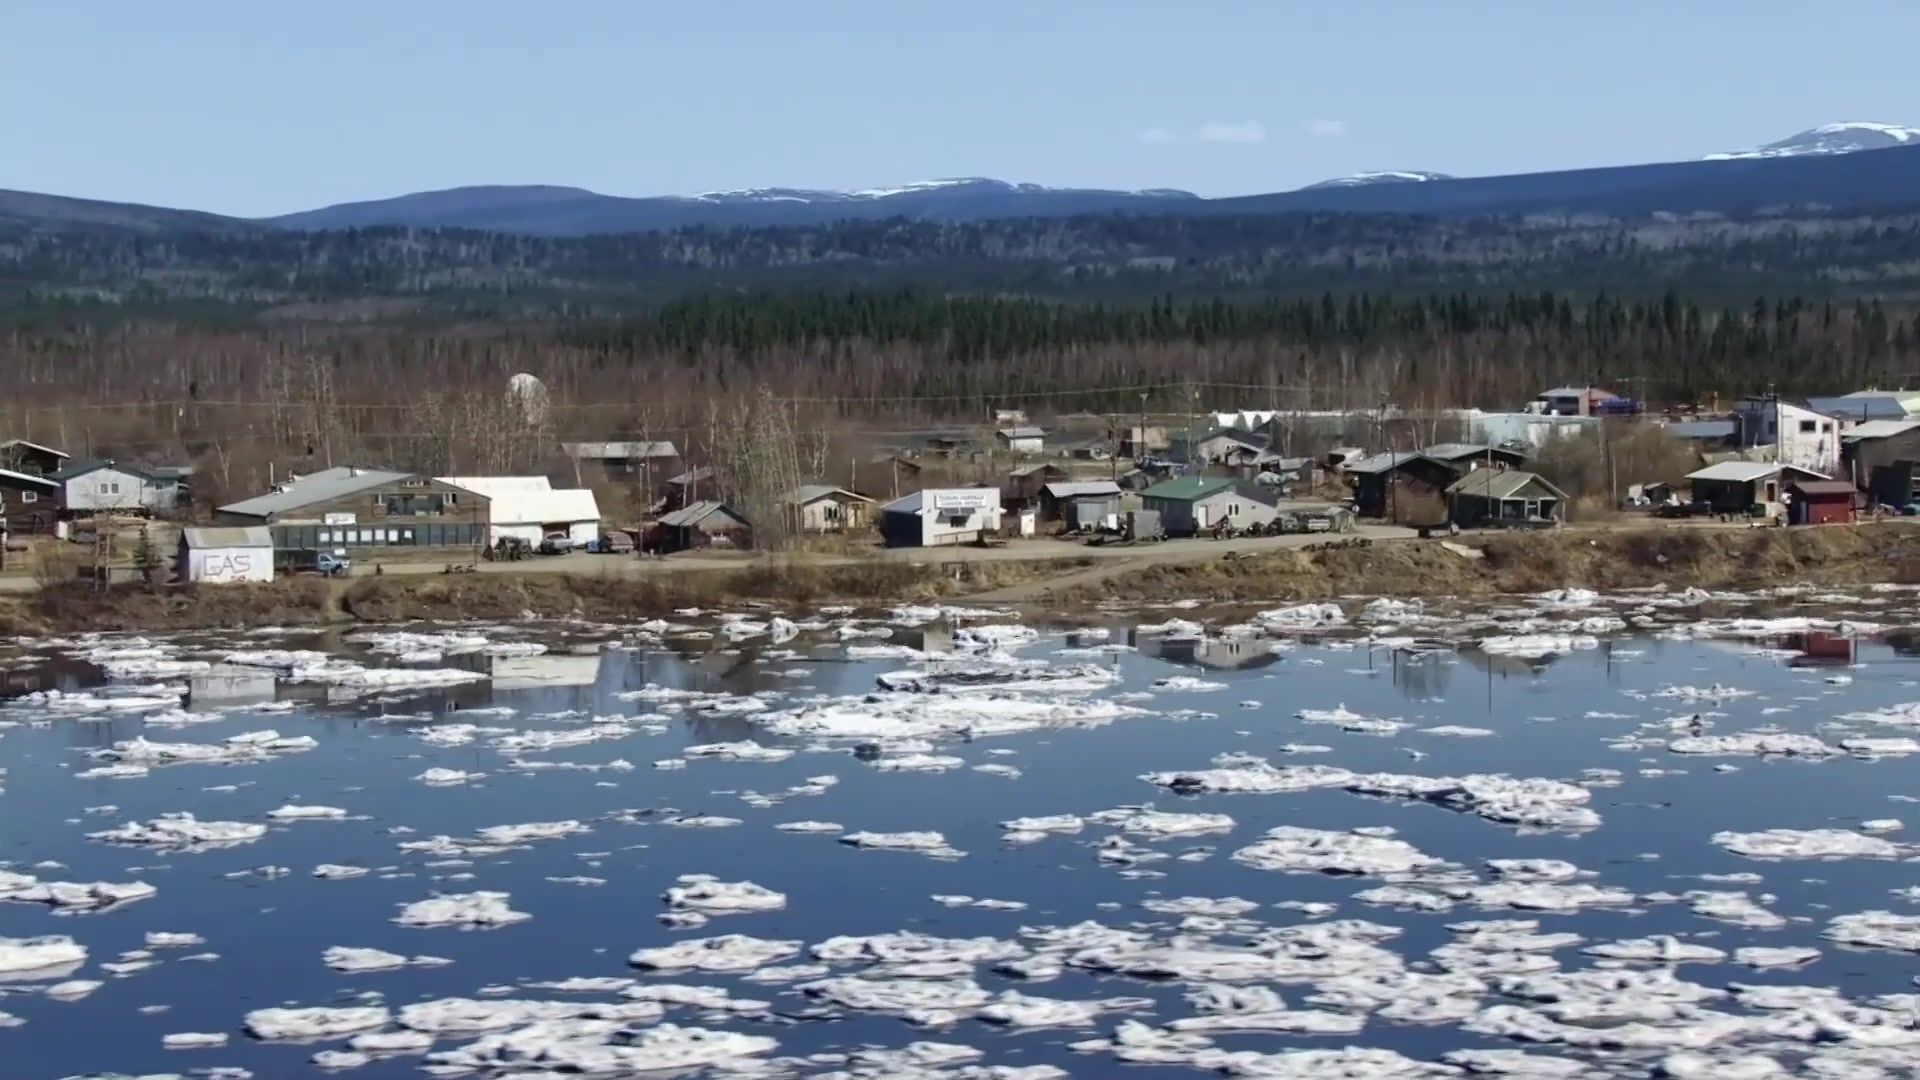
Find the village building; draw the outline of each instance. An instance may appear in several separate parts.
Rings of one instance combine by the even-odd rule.
[[[1869,389],[1836,396],[1814,397],[1807,399],[1807,407],[1819,413],[1836,418],[1846,424],[1864,423],[1875,420],[1905,420],[1920,415],[1920,391],[1910,390],[1887,391]]]
[[[1117,456],[1138,459],[1166,450],[1170,444],[1168,429],[1163,425],[1134,424],[1112,429],[1109,434],[1115,444]]]
[[[1873,505],[1891,508],[1897,512],[1902,512],[1909,506],[1920,505],[1920,457],[1896,460],[1882,465],[1877,465],[1865,476],[1867,493]]]
[[[1859,491],[1851,481],[1843,480],[1792,479],[1786,486],[1788,519],[1793,525],[1842,524],[1852,522]]]
[[[487,497],[421,474],[339,465],[284,483],[271,492],[217,508],[216,524],[241,526],[264,525],[270,528],[277,550],[327,550],[337,547],[394,548],[478,547],[485,543],[491,514]]]
[[[1046,434],[1041,428],[1030,426],[1003,427],[995,433],[998,444],[1003,450],[1016,454],[1039,454],[1045,451]]]
[[[1527,459],[1527,454],[1522,450],[1510,447],[1463,443],[1442,443],[1429,446],[1420,451],[1422,456],[1445,463],[1459,473],[1481,468],[1519,468]]]
[[[1746,398],[1735,404],[1733,415],[1737,430],[1736,444],[1742,448],[1773,447],[1771,457],[1780,462],[1826,476],[1838,475],[1841,467],[1841,423],[1833,417],[1811,409],[1770,398]]]
[[[1475,469],[1446,489],[1450,522],[1463,528],[1494,526],[1521,526],[1560,523],[1567,498],[1565,493],[1535,473],[1517,469]]]
[[[509,538],[537,547],[549,536],[566,536],[569,546],[586,548],[601,539],[602,519],[593,491],[589,489],[554,489],[546,476],[519,477],[441,477],[437,481],[487,497],[486,543],[493,546]]]
[[[1345,464],[1344,471],[1352,483],[1355,511],[1362,517],[1389,517],[1397,521],[1409,520],[1409,513],[1419,519],[1428,507],[1442,503],[1445,492],[1465,471],[1413,451],[1391,451]]]
[[[1600,415],[1608,409],[1605,403],[1616,399],[1618,395],[1604,389],[1588,386],[1563,386],[1544,391],[1534,399],[1532,411],[1546,415],[1582,417]]]
[[[881,506],[881,531],[886,547],[930,547],[971,543],[984,534],[996,533],[1000,527],[1001,501],[999,490],[992,487],[923,489]]]
[[[1264,442],[1246,430],[1221,428],[1212,430],[1200,435],[1175,437],[1169,451],[1169,457],[1178,462],[1191,465],[1220,465],[1230,467],[1250,467],[1267,448]]]
[[[819,533],[861,530],[869,527],[874,500],[856,492],[833,485],[810,484],[801,486],[781,501],[792,518],[792,526],[803,532]]]
[[[1042,489],[1038,506],[1040,522],[1061,522],[1068,532],[1099,528],[1110,517],[1118,517],[1122,488],[1113,480],[1063,481],[1048,484]]]
[[[1070,471],[1058,465],[1044,462],[1020,466],[1008,471],[1002,490],[1003,506],[1019,509],[1038,502],[1043,488],[1049,484],[1071,479]]]
[[[678,468],[682,457],[673,442],[648,440],[642,441],[562,442],[562,451],[573,461],[576,483],[583,486],[600,483],[621,484],[636,483],[660,470]]]
[[[1715,513],[1750,515],[1759,507],[1770,517],[1781,504],[1786,484],[1794,480],[1824,480],[1829,478],[1812,470],[1784,463],[1734,460],[1708,466],[1687,475],[1694,503],[1706,505]]]
[[[1141,492],[1142,509],[1159,513],[1163,530],[1170,535],[1189,535],[1204,532],[1220,524],[1239,529],[1268,524],[1278,516],[1277,498],[1270,492],[1232,478],[1185,476],[1165,480]]]
[[[664,483],[665,495],[659,508],[660,512],[670,512],[717,498],[717,486],[714,470],[708,466],[698,466],[668,478]]]
[[[1841,438],[1841,467],[1838,474],[1862,486],[1869,483],[1875,469],[1902,460],[1920,460],[1920,420],[1893,420],[1883,419],[1864,422],[1845,429]]]
[[[715,546],[745,549],[751,547],[751,525],[745,517],[718,500],[703,500],[661,516],[657,521],[651,548],[664,554]]]
[[[6,532],[16,535],[53,533],[59,520],[61,484],[44,476],[0,468],[0,521]]]
[[[99,515],[145,515],[170,512],[175,509],[180,489],[178,481],[156,476],[141,467],[110,461],[73,462],[46,476],[61,485],[60,504],[64,518],[81,518]]]
[[[57,449],[22,439],[11,439],[0,443],[0,469],[35,476],[44,476],[65,467],[70,459],[68,454]]]
[[[181,530],[176,562],[176,578],[183,583],[206,584],[228,584],[270,582],[275,578],[275,546],[271,530],[263,526],[230,526],[226,527],[188,527]]]

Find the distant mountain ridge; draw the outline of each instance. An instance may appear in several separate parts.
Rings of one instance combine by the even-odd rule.
[[[472,186],[331,206],[262,220],[0,190],[0,224],[37,230],[121,228],[153,233],[273,229],[316,230],[387,227],[454,228],[543,236],[570,236],[667,230],[689,227],[727,228],[819,225],[838,221],[899,219],[958,223],[1005,219],[1121,214],[1373,213],[1444,216],[1716,214],[1748,215],[1786,208],[1868,209],[1920,203],[1920,129],[1880,123],[1851,122],[1824,125],[1752,150],[1710,155],[1702,160],[1470,178],[1417,170],[1362,172],[1286,192],[1217,198],[1171,189],[1060,188],[977,177],[951,178],[848,191],[771,187],[656,197],[620,197],[568,186]]]

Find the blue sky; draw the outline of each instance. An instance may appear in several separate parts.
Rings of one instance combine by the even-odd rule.
[[[651,0],[336,0],[298,5],[231,0],[6,0],[0,29],[0,187],[256,215],[473,183],[555,183],[632,196],[766,185],[861,187],[964,174],[1084,187],[1181,187],[1210,195],[1282,190],[1358,170],[1404,168],[1474,175],[1684,158],[1766,142],[1825,121],[1870,120],[1920,125],[1920,79],[1910,61],[1920,17],[1915,0],[1669,0],[1590,3],[1477,0],[713,0],[702,5]]]

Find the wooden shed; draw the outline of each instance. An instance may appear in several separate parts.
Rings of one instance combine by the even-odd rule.
[[[655,545],[657,551],[669,553],[718,545],[744,549],[751,546],[751,526],[745,517],[718,501],[707,499],[663,516],[659,519]]]
[[[1535,473],[1514,469],[1483,469],[1473,471],[1447,488],[1449,520],[1460,527],[1522,527],[1559,522],[1567,499],[1565,493]]]
[[[1854,518],[1855,500],[1859,493],[1851,481],[1795,479],[1787,484],[1788,508],[1788,521],[1795,525],[1832,524],[1850,523]]]

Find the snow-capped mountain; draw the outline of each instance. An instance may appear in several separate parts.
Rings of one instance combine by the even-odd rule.
[[[1738,160],[1842,154],[1908,145],[1920,144],[1920,128],[1872,122],[1839,122],[1816,127],[1754,149],[1708,155],[1705,160]]]
[[[1198,199],[1192,193],[1170,189],[1124,191],[1100,189],[1054,188],[1036,184],[1008,182],[989,178],[965,177],[912,182],[896,186],[845,191],[783,188],[761,188],[708,192],[688,197],[691,201],[718,204],[761,203],[836,203],[869,202],[907,196],[944,197],[963,197],[1060,194],[1069,195],[1131,196],[1147,199]]]
[[[1426,171],[1373,171],[1357,173],[1316,183],[1301,189],[1307,191],[1368,186],[1382,184],[1416,183],[1456,179],[1448,174]]]

